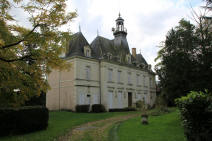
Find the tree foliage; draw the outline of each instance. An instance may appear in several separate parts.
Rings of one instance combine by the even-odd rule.
[[[23,104],[33,96],[40,95],[41,91],[46,92],[49,87],[44,75],[50,73],[50,68],[54,68],[63,69],[68,68],[69,64],[58,56],[64,51],[67,42],[70,37],[71,32],[62,32],[60,29],[69,22],[76,16],[76,12],[66,12],[66,0],[29,0],[25,1],[21,0],[3,0],[0,4],[0,102],[0,106],[18,106]],[[18,24],[16,17],[12,16],[10,11],[15,8],[21,9],[29,15],[28,22],[32,25],[31,29]],[[15,89],[19,92],[14,92]]]
[[[192,91],[186,96],[181,97],[176,99],[176,103],[180,111],[181,115],[182,124],[184,128],[185,137],[186,136],[188,141],[211,141],[212,135],[212,93],[208,93],[207,89],[205,92],[200,92]]]
[[[162,92],[165,98],[169,105],[174,105],[174,99],[187,94],[189,91],[194,90],[198,91],[207,89],[212,92],[212,86],[211,88],[212,80],[212,46],[211,48],[212,42],[212,35],[210,27],[207,23],[202,21],[200,25],[196,26],[193,25],[188,21],[181,19],[178,26],[170,30],[167,35],[166,39],[161,48],[156,59],[160,59],[160,62],[156,66],[156,71],[159,77],[161,86],[162,88]]]

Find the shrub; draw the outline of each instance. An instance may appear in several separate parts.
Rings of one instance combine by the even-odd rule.
[[[205,93],[192,91],[186,96],[179,98],[175,100],[177,105],[179,108],[181,113],[181,117],[184,128],[184,131],[188,141],[211,141],[212,137],[212,95],[210,94],[206,91]]]
[[[136,111],[136,108],[132,107],[127,107],[123,109],[126,111]]]
[[[42,93],[38,96],[35,96],[33,97],[27,101],[26,101],[24,105],[27,106],[37,106],[35,105],[45,106],[46,104],[46,93],[44,92],[40,92]]]
[[[33,106],[29,107],[13,108],[8,108],[0,109],[0,136],[3,136],[13,134],[17,134],[26,133],[39,130],[46,129],[48,125],[48,120],[49,116],[48,109],[44,107],[38,106]]]
[[[156,108],[167,107],[167,104],[165,100],[164,96],[160,95],[156,97],[155,106]]]
[[[100,104],[95,104],[93,105],[92,106],[92,112],[98,113],[103,112],[105,112],[106,111],[104,105]]]
[[[144,101],[139,100],[139,101],[136,102],[136,108],[143,109],[144,109],[145,105]]]
[[[136,111],[136,108],[131,107],[127,107],[125,108],[119,108],[109,109],[109,112],[119,112],[132,111]]]
[[[76,105],[76,112],[80,112],[85,113],[89,112],[90,105]]]

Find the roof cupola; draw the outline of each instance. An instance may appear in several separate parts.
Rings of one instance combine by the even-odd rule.
[[[121,35],[119,34],[126,36],[127,34],[127,30],[124,26],[124,19],[122,18],[120,13],[119,12],[119,16],[116,20],[116,28],[112,28],[112,29],[114,36]]]

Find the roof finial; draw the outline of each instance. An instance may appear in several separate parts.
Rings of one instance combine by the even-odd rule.
[[[81,27],[79,22],[79,32],[81,32]]]
[[[99,32],[97,28],[97,36],[99,36]]]
[[[121,17],[120,10],[119,12],[119,17]]]

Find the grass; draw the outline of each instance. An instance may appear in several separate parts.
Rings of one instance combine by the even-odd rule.
[[[81,124],[87,123],[87,122],[99,120],[120,115],[125,115],[131,113],[136,113],[134,112],[124,112],[98,113],[76,113],[61,111],[58,111],[54,112],[50,112],[49,115],[49,125],[47,129],[48,130],[44,130],[31,133],[22,135],[10,136],[4,137],[0,137],[0,141],[52,141],[63,135],[72,129],[72,128]]]
[[[179,116],[179,111],[176,110],[176,111],[166,114],[159,116],[150,116],[149,119],[149,125],[142,125],[141,122],[141,118],[139,117],[134,118],[121,123],[117,131],[118,137],[117,141],[118,140],[123,141],[186,141],[185,137],[184,136],[183,129],[181,126]]]

